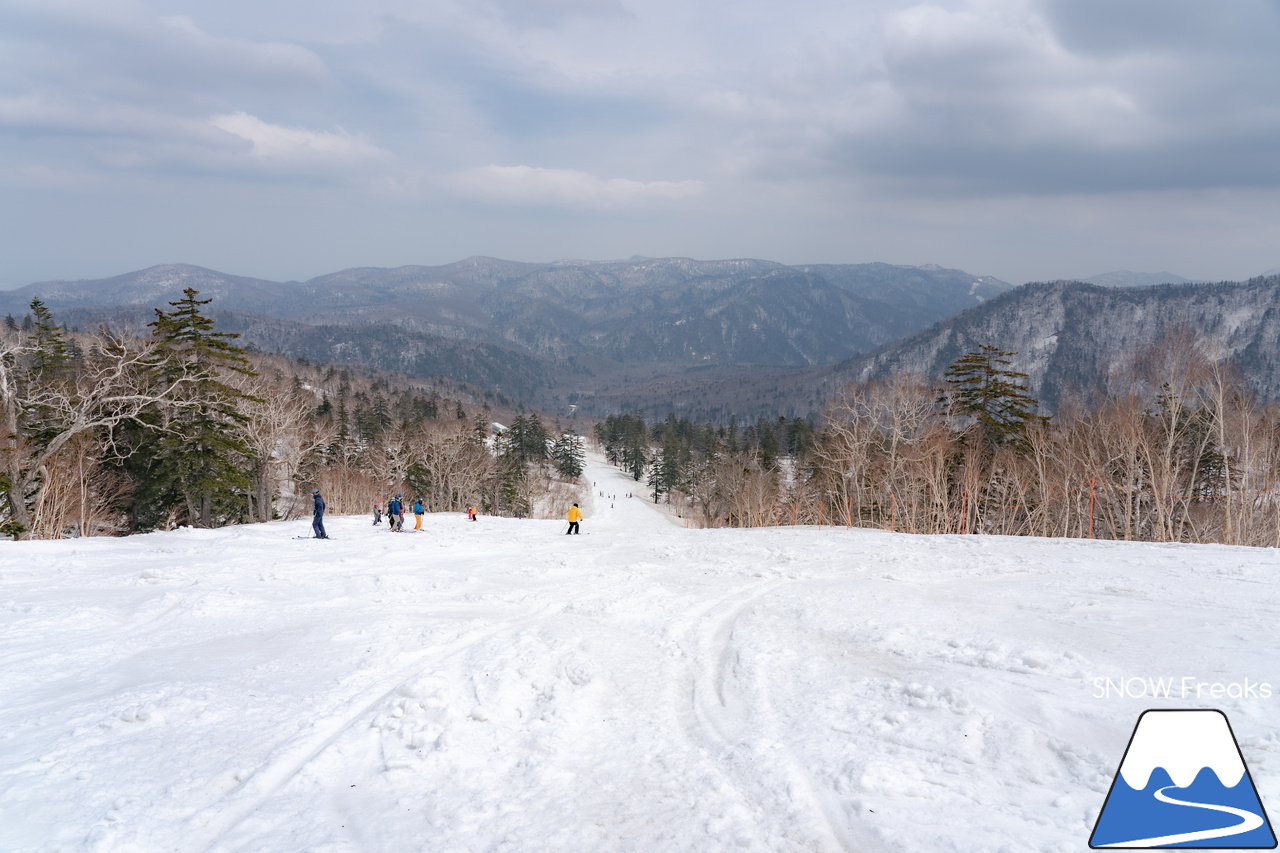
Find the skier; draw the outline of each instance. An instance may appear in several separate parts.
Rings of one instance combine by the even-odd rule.
[[[373,526],[377,526],[381,524],[382,516],[382,508],[381,499],[375,499],[373,507],[374,518],[373,521]]]
[[[415,530],[421,530],[424,511],[423,505],[421,499],[415,499],[413,506],[413,513],[416,519]]]
[[[403,507],[401,502],[402,496],[396,494],[388,506],[388,519],[391,532],[400,532],[403,521]]]
[[[566,535],[571,534],[579,534],[579,523],[583,517],[580,511],[577,503],[574,503],[568,513],[569,528],[566,532]]]
[[[313,520],[312,526],[314,534],[314,538],[323,539],[328,539],[323,523],[323,516],[327,505],[318,489],[312,489],[311,493],[314,499]]]
[[[469,520],[473,521],[478,521],[478,507],[473,505],[469,509]]]

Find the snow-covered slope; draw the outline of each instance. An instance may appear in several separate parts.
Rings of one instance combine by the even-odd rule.
[[[563,522],[429,515],[424,532],[393,535],[364,518],[330,519],[331,542],[292,539],[309,532],[307,521],[112,539],[0,544],[0,851],[249,851],[1054,851],[1083,850],[1135,722],[1147,707],[1219,707],[1228,714],[1264,803],[1280,803],[1280,697],[1106,698],[1095,679],[1182,678],[1208,683],[1279,682],[1277,553],[1268,550],[980,537],[919,537],[837,528],[696,531],[675,525],[626,490],[637,484],[592,462],[593,500],[580,537],[563,537]]]

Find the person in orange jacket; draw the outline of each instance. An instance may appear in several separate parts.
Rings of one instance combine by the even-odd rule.
[[[583,517],[580,511],[577,503],[574,503],[568,513],[569,528],[565,534],[579,534],[579,523]]]

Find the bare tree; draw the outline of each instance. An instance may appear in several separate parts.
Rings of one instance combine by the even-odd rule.
[[[117,429],[129,421],[147,426],[142,415],[159,407],[180,405],[181,392],[195,378],[183,372],[159,382],[155,380],[156,348],[152,342],[112,334],[104,330],[92,339],[82,362],[53,381],[31,381],[24,379],[20,359],[32,349],[21,341],[7,340],[0,344],[0,421],[4,432],[0,455],[3,461],[3,479],[0,484],[7,503],[9,532],[18,537],[44,522],[32,515],[42,504],[40,491],[48,487],[48,464],[72,442],[84,436],[95,436],[106,455],[119,451]]]

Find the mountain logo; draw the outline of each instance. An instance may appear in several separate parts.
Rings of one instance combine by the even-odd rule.
[[[1134,848],[1273,849],[1278,844],[1226,716],[1219,710],[1149,710],[1140,715],[1088,844],[1093,849]]]

